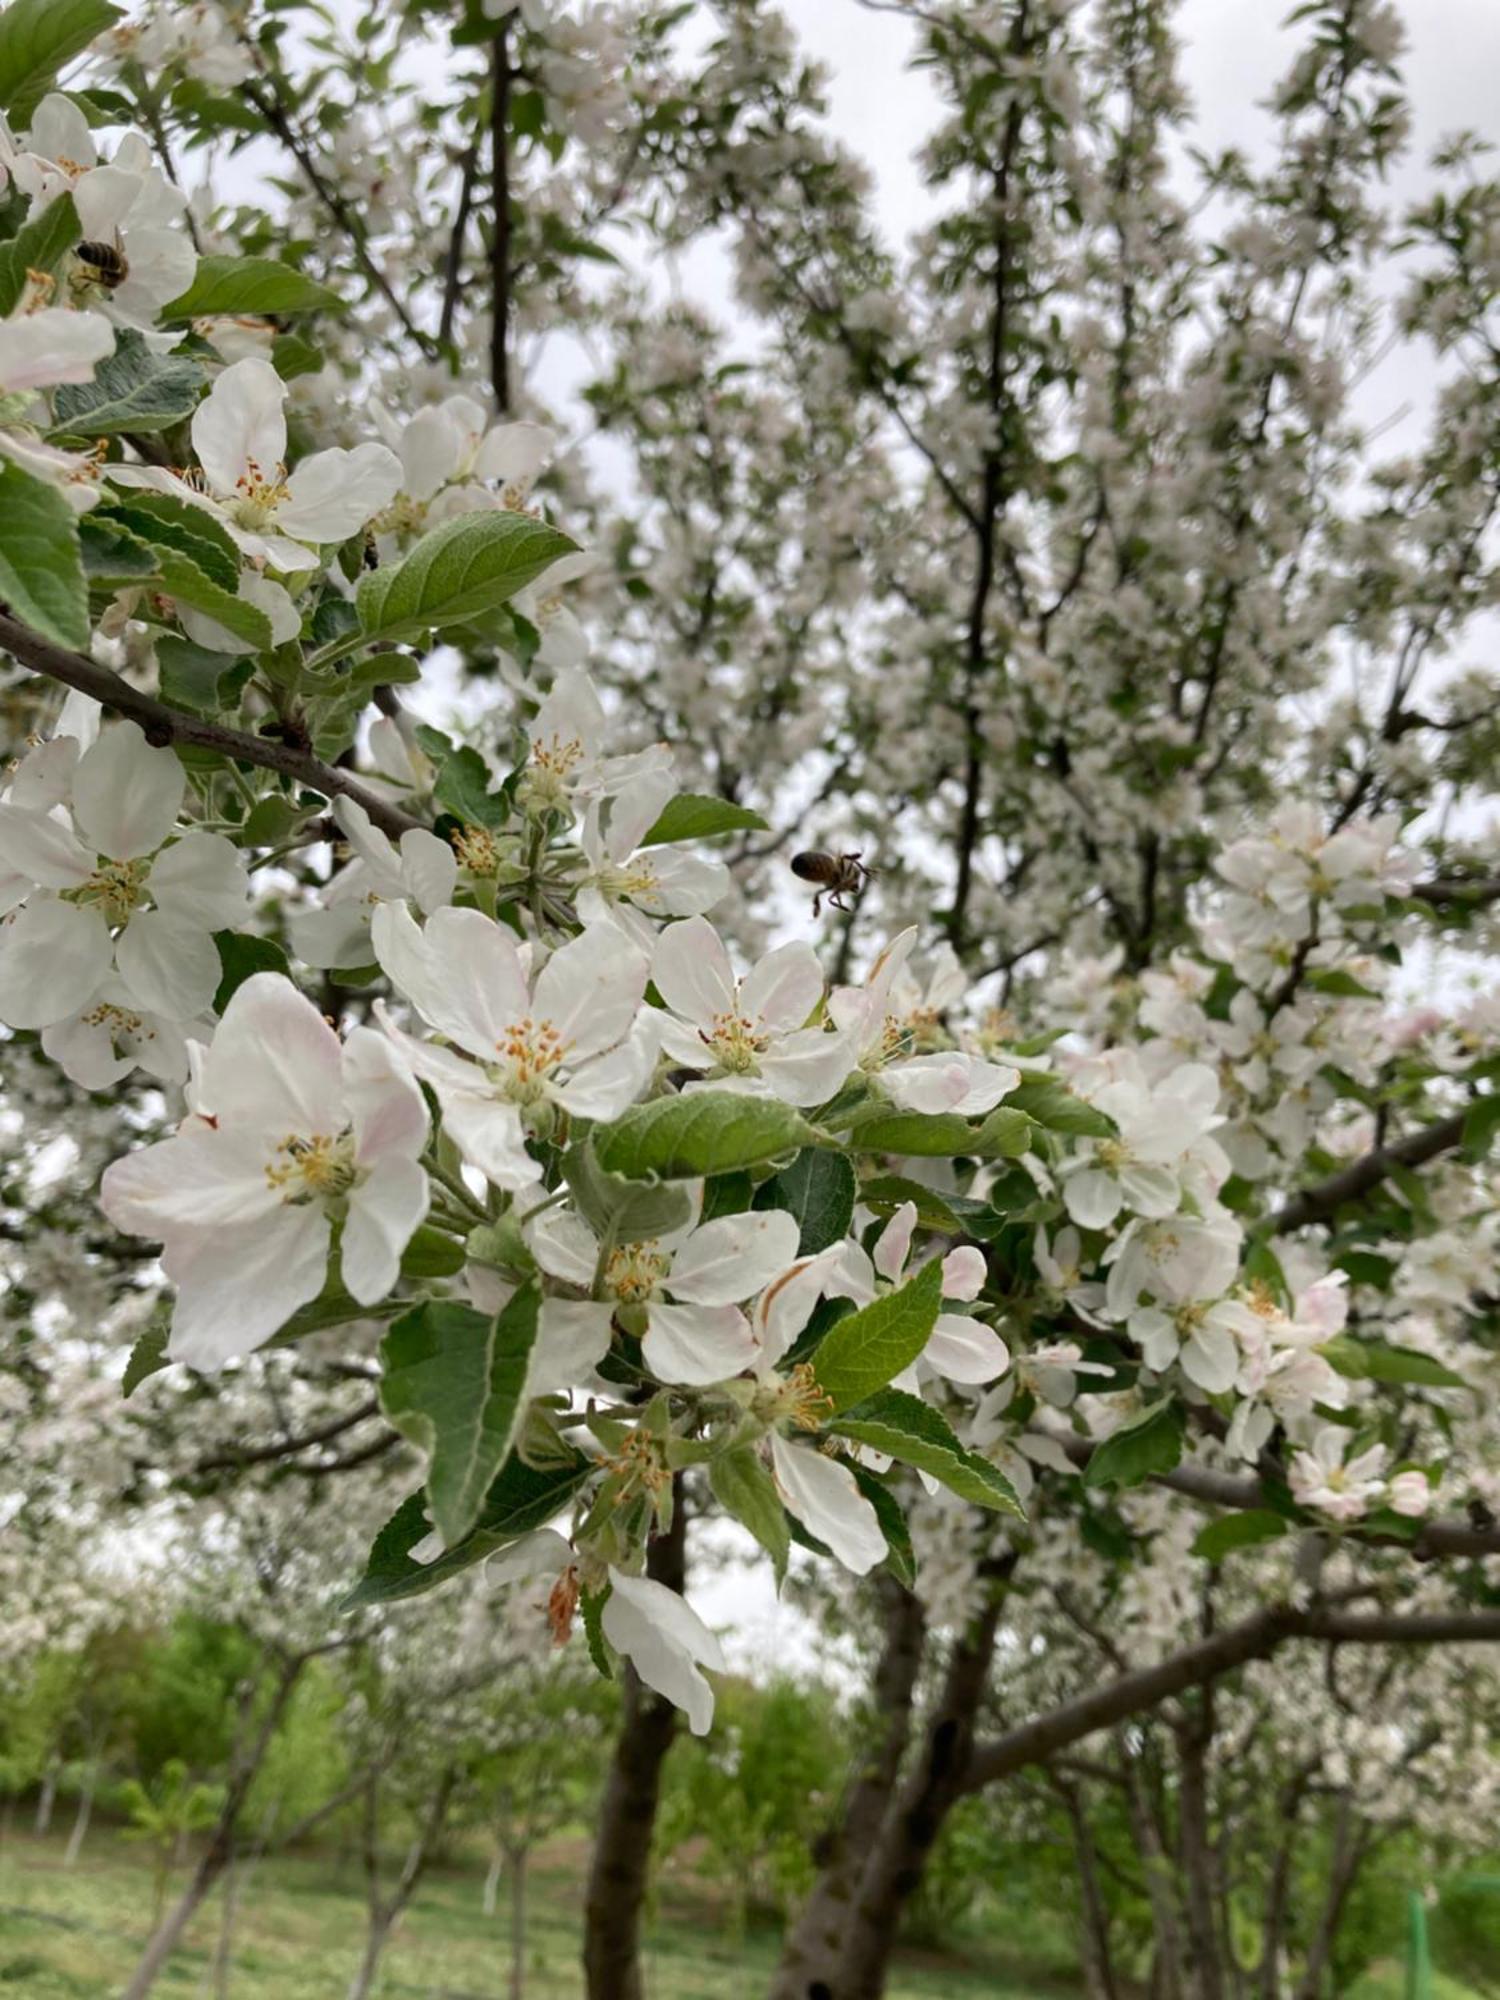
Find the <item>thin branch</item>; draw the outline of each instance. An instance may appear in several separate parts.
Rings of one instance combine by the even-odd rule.
[[[437,339],[445,346],[451,343],[461,284],[464,242],[471,211],[480,150],[476,140],[463,154],[459,192],[445,258],[442,304]]]
[[[502,415],[511,408],[511,393],[508,345],[511,304],[511,228],[508,131],[513,70],[510,60],[509,21],[503,20],[492,44],[491,93],[492,197],[493,212],[490,254],[491,303],[490,376],[495,402]]]
[[[196,1476],[219,1470],[236,1469],[270,1462],[334,1440],[378,1413],[379,1403],[373,1397],[352,1411],[305,1432],[287,1437],[267,1445],[218,1453],[199,1460],[193,1469]]]
[[[330,797],[343,796],[360,805],[378,827],[394,838],[424,823],[376,794],[341,769],[294,745],[243,731],[173,708],[133,687],[119,675],[83,656],[58,646],[0,609],[0,647],[33,671],[83,693],[141,725],[149,741],[160,748],[178,744],[215,750],[226,756],[289,777]]]
[[[1288,1641],[1298,1639],[1375,1644],[1420,1644],[1500,1641],[1500,1610],[1413,1614],[1363,1614],[1277,1604],[1180,1650],[1157,1664],[1122,1675],[976,1748],[969,1761],[961,1790],[971,1793],[1051,1756],[1103,1728],[1109,1727],[1197,1686],[1205,1686],[1252,1661],[1270,1656]]]
[[[1467,1113],[1460,1110],[1388,1146],[1377,1146],[1347,1167],[1289,1200],[1272,1216],[1272,1229],[1280,1235],[1329,1218],[1344,1204],[1358,1199],[1384,1181],[1396,1167],[1415,1168],[1460,1145]]]

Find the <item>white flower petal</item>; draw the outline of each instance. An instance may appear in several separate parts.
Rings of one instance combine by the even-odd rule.
[[[717,1306],[735,1305],[757,1294],[797,1257],[800,1230],[794,1218],[783,1210],[764,1210],[724,1216],[693,1230],[676,1254],[666,1285],[674,1298],[690,1304]]]
[[[194,829],[175,842],[152,865],[149,889],[158,907],[208,930],[232,928],[244,919],[249,901],[249,883],[242,854],[223,836]]]
[[[386,1296],[398,1280],[401,1255],[428,1210],[429,1188],[426,1172],[414,1159],[394,1156],[381,1159],[363,1180],[359,1181],[348,1196],[348,1212],[341,1239],[341,1269],[346,1290],[361,1304],[372,1304]]]
[[[886,1556],[887,1546],[873,1507],[860,1491],[849,1466],[808,1447],[794,1445],[772,1433],[772,1456],[775,1481],[789,1511],[855,1575],[865,1574]]]
[[[185,784],[184,770],[171,750],[149,746],[138,724],[123,721],[106,729],[79,761],[73,782],[72,809],[81,836],[99,853],[117,861],[151,855],[171,833],[181,806]]]
[[[548,1297],[543,1300],[537,1339],[531,1354],[525,1388],[525,1399],[568,1392],[586,1383],[609,1350],[612,1336],[612,1307],[607,1303],[587,1300],[575,1301]]]
[[[107,926],[96,911],[49,899],[35,899],[0,926],[0,1021],[13,1028],[40,1028],[67,1019],[87,1004],[110,971],[111,947]]]
[[[644,1360],[659,1381],[703,1387],[738,1376],[753,1365],[758,1346],[746,1315],[732,1305],[677,1305],[655,1300],[650,1304],[648,1327],[642,1345]]]
[[[330,1225],[320,1205],[278,1205],[273,1211],[248,1224],[195,1233],[168,1244],[162,1264],[178,1289],[167,1353],[172,1358],[211,1371],[258,1348],[322,1290],[326,1275]]]
[[[254,974],[232,996],[202,1066],[198,1098],[206,1112],[279,1142],[286,1136],[336,1135],[345,1123],[341,1049],[337,1035],[312,1003],[281,975],[267,972]]]
[[[288,498],[276,508],[277,531],[301,542],[340,543],[355,534],[393,501],[402,484],[401,462],[386,446],[369,442],[350,451],[338,448],[321,451],[301,463],[287,481]]]
[[[745,979],[740,992],[740,1008],[750,1020],[759,1020],[774,1031],[789,1031],[803,1027],[823,996],[825,979],[813,948],[802,941],[781,946],[764,956]]]
[[[692,1734],[704,1736],[712,1725],[714,1692],[698,1670],[700,1664],[719,1673],[727,1670],[719,1643],[679,1594],[648,1578],[632,1578],[613,1568],[609,1571],[612,1589],[602,1612],[602,1629],[609,1643],[630,1660],[642,1682],[687,1713]]]
[[[697,1027],[710,1028],[716,1016],[737,1012],[736,985],[729,957],[713,926],[700,916],[670,925],[662,934],[653,959],[651,978],[670,1009]]]
[[[210,1008],[222,976],[221,962],[210,931],[169,911],[146,911],[135,914],[115,943],[115,960],[120,975],[135,1001],[146,1010],[179,1021],[202,1015]]]
[[[29,883],[55,890],[74,888],[87,881],[94,868],[94,860],[66,824],[43,811],[28,810],[0,801],[0,864]]]
[[[649,969],[645,956],[612,926],[594,926],[552,955],[537,977],[534,1002],[536,1017],[556,1026],[575,1061],[614,1047],[628,1033],[644,992]]]
[[[252,464],[263,478],[273,479],[286,457],[286,429],[283,406],[288,389],[274,368],[264,359],[249,356],[225,369],[192,417],[191,433],[194,449],[215,493],[233,497],[238,483]]]

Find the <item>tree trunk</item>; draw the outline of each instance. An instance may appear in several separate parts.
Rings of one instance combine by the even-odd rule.
[[[826,1836],[819,1876],[786,1937],[769,2000],[802,2000],[834,1975],[859,1875],[882,1825],[910,1736],[915,1685],[923,1653],[925,1621],[919,1600],[891,1578],[882,1578],[878,1584],[885,1601],[885,1644],[872,1681],[873,1728],[880,1732],[846,1792],[839,1822]]]
[[[50,1759],[43,1774],[33,1831],[39,1836],[44,1835],[49,1831],[56,1799],[61,1762],[55,1757]]]
[[[492,1858],[485,1880],[482,1901],[482,1913],[487,1919],[491,1919],[496,1915],[498,1900],[498,1890],[503,1868],[503,1858],[498,1850]]]
[[[1099,1881],[1094,1844],[1078,1785],[1061,1781],[1056,1785],[1068,1815],[1076,1859],[1082,1918],[1080,1958],[1090,2000],[1119,2000],[1113,1969],[1108,1908]]]
[[[842,1955],[832,1981],[816,1980],[805,1988],[806,2000],[881,2000],[890,1957],[906,1905],[919,1884],[929,1854],[949,1811],[961,1796],[976,1722],[986,1682],[1002,1600],[998,1591],[953,1650],[938,1705],[926,1733],[922,1753],[896,1797],[868,1859],[849,1918]]]
[[[673,1705],[647,1690],[628,1666],[623,1676],[622,1718],[601,1803],[585,1903],[584,1965],[588,2000],[644,2000],[640,1961],[640,1929],[663,1766],[676,1732],[677,1712]],[[685,1583],[685,1508],[679,1479],[670,1533],[653,1541],[648,1551],[647,1575],[680,1593]]]
[[[368,1884],[368,1923],[364,1954],[348,1990],[348,2000],[364,2000],[372,1992],[381,1957],[398,1923],[414,1895],[431,1854],[441,1836],[459,1774],[457,1765],[448,1765],[441,1774],[426,1815],[408,1851],[400,1876],[389,1900],[382,1900],[380,1893],[378,1837],[378,1771],[372,1772],[367,1785],[364,1845]]]
[[[527,1854],[525,1848],[514,1848],[509,1854],[510,1880],[511,1967],[510,1972],[510,2000],[524,2000],[526,1916],[526,1880]]]
[[[1369,1850],[1369,1835],[1357,1823],[1353,1800],[1347,1793],[1340,1798],[1336,1822],[1328,1889],[1296,1992],[1296,2000],[1321,2000],[1347,1899]]]
[[[1211,1830],[1208,1784],[1208,1751],[1213,1738],[1213,1708],[1210,1693],[1204,1690],[1196,1717],[1176,1730],[1178,1758],[1178,1843],[1180,1868],[1184,1885],[1186,1950],[1184,1965],[1185,2000],[1224,2000],[1224,1980],[1219,1945],[1215,1860]]]
[[[63,1858],[63,1865],[70,1867],[77,1862],[89,1828],[98,1780],[98,1765],[91,1763],[86,1770],[75,1813],[73,1824]]]
[[[232,1946],[235,1921],[244,1868],[242,1863],[232,1861],[225,1874],[222,1894],[220,1924],[212,1968],[212,1986],[213,2000],[227,2000],[232,1962]]]
[[[1151,1980],[1152,2000],[1181,2000],[1181,1969],[1183,1952],[1173,1873],[1142,1782],[1138,1763],[1127,1744],[1120,1751],[1128,1815],[1143,1873],[1152,1916],[1154,1947]]]
[[[313,1654],[305,1653],[286,1659],[280,1670],[273,1698],[254,1740],[233,1769],[221,1810],[204,1851],[176,1905],[157,1926],[120,2000],[145,2000],[194,1915],[232,1859],[236,1826],[255,1776],[261,1765],[302,1671]]]
[[[368,1926],[365,1945],[361,1963],[348,1989],[347,2000],[367,2000],[373,1990],[380,1960],[389,1937],[391,1924],[380,1915],[372,1915]]]
[[[1297,1844],[1297,1822],[1306,1788],[1315,1767],[1302,1767],[1284,1786],[1278,1800],[1277,1820],[1281,1830],[1266,1891],[1261,1955],[1257,1976],[1260,2000],[1279,2000],[1281,1967],[1289,1903],[1292,1866]]]

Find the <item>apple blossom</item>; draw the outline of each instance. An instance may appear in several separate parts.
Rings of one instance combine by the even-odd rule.
[[[177,1288],[169,1352],[199,1368],[214,1369],[257,1348],[324,1288],[335,1216],[340,1217],[339,1264],[344,1286],[360,1305],[384,1299],[396,1282],[401,1252],[428,1209],[428,1183],[419,1161],[429,1124],[421,1093],[383,1036],[359,1027],[343,1043],[308,1001],[279,974],[255,974],[235,992],[193,1078],[190,1110],[174,1137],[126,1155],[107,1169],[100,1194],[105,1212],[119,1230],[163,1241],[162,1265]]]
[[[630,1576],[612,1567],[609,1574],[610,1592],[602,1613],[602,1629],[609,1643],[628,1658],[643,1682],[687,1713],[692,1733],[705,1736],[712,1724],[714,1697],[700,1669],[724,1673],[727,1669],[720,1644],[679,1594],[648,1578]]]

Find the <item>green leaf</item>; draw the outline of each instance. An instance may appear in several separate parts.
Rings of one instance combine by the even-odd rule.
[[[798,1111],[776,1100],[707,1089],[656,1100],[636,1108],[616,1122],[594,1129],[593,1143],[597,1159],[606,1170],[632,1180],[689,1178],[732,1171],[790,1153],[814,1138],[812,1129]]]
[[[578,1453],[538,1471],[512,1455],[491,1486],[472,1532],[430,1564],[413,1562],[408,1552],[431,1531],[421,1493],[410,1495],[374,1540],[363,1577],[345,1600],[345,1609],[404,1598],[424,1593],[529,1532],[548,1524],[572,1500],[594,1471],[592,1461]]]
[[[852,1219],[858,1185],[852,1163],[842,1154],[815,1148],[804,1148],[793,1161],[756,1190],[753,1205],[756,1210],[779,1209],[791,1214],[799,1225],[799,1255],[810,1257],[846,1235]]]
[[[977,1125],[957,1113],[926,1114],[892,1109],[876,1104],[856,1118],[849,1139],[861,1151],[905,1156],[934,1158],[1015,1156],[1027,1149],[1032,1128],[1029,1118],[1007,1106],[1000,1107]]]
[[[172,705],[210,714],[227,705],[230,698],[226,693],[226,676],[244,677],[252,663],[201,647],[177,634],[165,634],[158,639],[155,648],[160,674],[160,689],[163,700]]]
[[[286,382],[306,374],[319,372],[324,365],[325,357],[322,349],[298,335],[281,333],[273,339],[270,358],[277,373]]]
[[[844,1412],[884,1387],[915,1360],[927,1343],[942,1304],[942,1261],[934,1258],[911,1281],[836,1322],[811,1357],[819,1386],[832,1400],[835,1412]]]
[[[221,964],[221,979],[213,1001],[215,1013],[222,1015],[234,993],[246,980],[256,973],[268,971],[290,977],[290,965],[286,954],[279,945],[264,937],[228,930],[213,933]]]
[[[75,650],[87,649],[90,634],[87,589],[75,514],[60,491],[8,460],[0,460],[0,600],[18,619],[58,645]]]
[[[402,562],[364,574],[355,597],[360,620],[367,639],[415,640],[434,629],[464,621],[506,602],[577,545],[568,537],[544,523],[508,510],[459,515],[423,536]]]
[[[1374,1340],[1343,1334],[1319,1344],[1317,1349],[1336,1371],[1347,1379],[1432,1387],[1465,1388],[1470,1386],[1465,1378],[1424,1353]]]
[[[439,774],[433,789],[433,800],[440,811],[446,811],[470,826],[497,828],[505,824],[510,815],[510,805],[506,795],[491,790],[490,772],[481,753],[470,745],[449,747],[438,760]]]
[[[1150,1406],[1130,1424],[1114,1432],[1094,1449],[1082,1475],[1086,1486],[1110,1485],[1129,1488],[1138,1485],[1152,1476],[1172,1470],[1181,1460],[1185,1433],[1185,1415],[1179,1402],[1166,1398]]]
[[[587,1648],[593,1665],[603,1679],[613,1679],[614,1673],[608,1646],[603,1634],[602,1623],[603,1610],[612,1592],[612,1585],[607,1582],[599,1591],[581,1590],[579,1603]]]
[[[1108,1137],[1116,1131],[1115,1122],[1049,1075],[1031,1074],[1024,1077],[1019,1086],[1007,1095],[1006,1107],[1024,1111],[1035,1121],[1050,1130],[1072,1135]]]
[[[884,1480],[865,1466],[852,1462],[849,1467],[860,1491],[875,1510],[879,1527],[887,1545],[887,1553],[881,1565],[907,1589],[914,1589],[917,1578],[917,1566],[908,1523],[898,1499]]]
[[[1465,1156],[1472,1161],[1484,1160],[1500,1130],[1500,1090],[1493,1090],[1486,1094],[1475,1096],[1465,1112],[1462,1131],[1462,1149]]]
[[[574,1145],[564,1157],[563,1171],[578,1208],[597,1236],[623,1244],[662,1236],[686,1226],[692,1218],[692,1201],[688,1189],[672,1183],[630,1181],[601,1167],[588,1142]]]
[[[236,591],[245,561],[225,526],[210,510],[172,494],[138,487],[103,511],[147,542],[158,542],[188,556],[214,581],[230,592]]]
[[[96,508],[79,519],[78,531],[83,566],[89,585],[112,589],[148,582],[156,577],[156,558],[149,547]],[[221,655],[219,664],[222,671],[225,663]]]
[[[475,1525],[491,1484],[508,1455],[522,1410],[525,1381],[540,1318],[540,1286],[531,1280],[493,1318],[455,1302],[429,1301],[391,1324],[381,1343],[381,1406],[393,1426],[425,1453],[428,1461],[426,1488],[430,1515],[447,1548],[456,1547]]]
[[[161,590],[167,595],[212,619],[249,651],[266,652],[275,643],[269,616],[255,605],[222,588],[189,557],[156,542]]]
[[[772,1559],[778,1589],[784,1577],[790,1546],[790,1533],[784,1508],[771,1476],[752,1446],[744,1445],[712,1460],[709,1473],[712,1490],[723,1509],[740,1522]]]
[[[18,132],[26,129],[41,98],[52,88],[61,70],[120,17],[120,10],[105,0],[13,0],[0,14],[0,104]]]
[[[681,842],[695,842],[736,831],[769,829],[766,820],[755,811],[709,795],[683,794],[670,801],[642,839],[641,846]]]
[[[1255,1509],[1224,1516],[1206,1525],[1192,1543],[1192,1553],[1206,1560],[1218,1561],[1233,1551],[1282,1537],[1288,1532],[1289,1524],[1282,1516],[1268,1509]]]
[[[154,354],[139,333],[126,329],[117,333],[115,351],[97,364],[92,381],[58,386],[53,395],[54,434],[86,438],[163,430],[185,418],[195,407],[208,377],[199,363],[185,356]]]
[[[1381,996],[1348,971],[1340,968],[1319,968],[1303,972],[1303,985],[1329,996],[1379,1000]]]
[[[423,1224],[413,1234],[400,1258],[400,1270],[404,1277],[422,1280],[452,1276],[463,1270],[466,1260],[465,1246],[441,1229]]]
[[[171,1365],[166,1352],[170,1331],[168,1323],[164,1319],[147,1327],[139,1336],[132,1347],[121,1382],[122,1398],[128,1399],[143,1381]]]
[[[276,258],[212,255],[199,258],[192,286],[160,311],[162,319],[179,320],[243,315],[276,317],[315,310],[344,311],[346,303],[337,293]]]
[[[837,1420],[832,1429],[938,1479],[959,1497],[979,1506],[1006,1511],[1024,1519],[1024,1507],[1010,1482],[994,1465],[962,1444],[943,1417],[918,1397],[887,1388]]]
[[[916,1206],[921,1228],[948,1235],[966,1235],[981,1239],[997,1234],[1007,1223],[989,1202],[947,1192],[939,1193],[916,1181],[897,1175],[880,1175],[860,1183],[859,1200],[879,1214],[887,1216],[909,1201]]]
[[[64,192],[28,220],[15,237],[0,245],[0,317],[11,313],[24,295],[30,271],[55,274],[70,250],[80,239],[82,231],[71,195]]]

